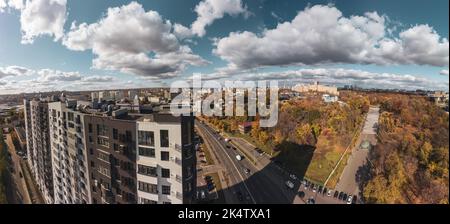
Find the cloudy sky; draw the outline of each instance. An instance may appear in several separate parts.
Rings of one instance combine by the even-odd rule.
[[[0,94],[61,90],[82,90],[168,86],[174,80],[188,80],[194,74],[200,74],[207,80],[279,80],[283,83],[311,82],[316,81],[337,85],[354,84],[364,87],[449,90],[449,45],[448,38],[449,0],[420,1],[416,0],[395,1],[349,0],[322,1],[282,0],[152,0],[143,1],[105,0],[86,1],[64,0],[0,0]]]

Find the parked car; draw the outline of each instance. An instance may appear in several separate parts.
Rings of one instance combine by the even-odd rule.
[[[239,161],[243,160],[242,159],[242,156],[240,155],[236,155],[236,159]]]
[[[245,168],[244,167],[244,171],[246,174],[250,174],[251,171],[249,170],[251,169]]]
[[[307,190],[310,184],[307,180],[304,185],[304,190]]]
[[[344,195],[344,193],[342,192],[340,192],[338,198],[339,200],[343,200],[342,199]]]
[[[294,188],[294,184],[289,180],[287,181],[286,181],[285,185],[286,183],[286,185],[289,189],[293,189]]]
[[[309,189],[312,190],[313,190],[315,186],[316,185],[312,183],[309,185]]]
[[[320,193],[321,194],[323,189],[322,185],[321,187],[320,185],[318,188],[318,193]]]
[[[329,197],[333,196],[332,195],[332,190],[328,190],[327,195]],[[335,194],[336,196],[336,193]]]
[[[345,192],[342,199],[344,201],[346,201],[348,197],[348,196]]]
[[[262,156],[264,154],[264,150],[263,152],[261,149],[257,148],[255,149],[260,156]]]
[[[339,191],[335,191],[334,195],[332,196],[335,198],[337,198],[339,194]]]
[[[316,184],[313,188],[313,189],[314,194],[317,190],[317,186]]]
[[[354,197],[353,195],[352,204],[357,204],[357,196],[355,195]]]
[[[206,195],[205,191],[202,190],[201,193],[201,198],[202,200],[206,199]]]
[[[307,204],[315,204],[315,202],[314,198],[310,197],[312,198],[310,198],[307,200]]]
[[[327,194],[328,190],[326,187],[325,187],[322,192],[323,195]]]
[[[351,204],[353,199],[353,196],[351,195],[349,195],[347,200],[347,204]]]

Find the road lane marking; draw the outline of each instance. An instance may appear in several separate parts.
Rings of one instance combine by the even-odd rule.
[[[215,137],[214,139],[214,135],[211,134],[210,130],[208,130],[208,127],[203,127],[213,138],[214,140],[219,146],[229,159],[234,167],[237,171],[237,172],[242,180],[242,182],[244,185],[244,186],[249,194],[251,198],[253,203],[256,204],[256,202],[253,196],[245,182],[243,177],[239,170],[236,166],[234,162],[226,151],[220,143]]]

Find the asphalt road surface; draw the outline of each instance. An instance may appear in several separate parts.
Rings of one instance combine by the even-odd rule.
[[[227,144],[220,135],[216,133],[213,129],[199,122],[197,122],[198,127],[207,135],[203,137],[211,139],[213,149],[225,168],[227,174],[226,176],[229,180],[229,188],[224,190],[230,190],[235,194],[240,191],[244,196],[244,200],[237,203],[273,204],[288,204],[293,203],[297,192],[293,190],[289,190],[285,184],[289,177],[278,171],[270,164],[262,168],[258,168],[247,159],[240,160],[239,162],[236,157],[238,155],[244,156],[239,151],[227,148]],[[245,172],[246,168],[250,171],[249,173]]]

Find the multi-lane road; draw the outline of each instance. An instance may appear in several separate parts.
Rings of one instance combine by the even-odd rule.
[[[218,158],[226,169],[226,177],[228,180],[228,188],[224,189],[226,193],[235,195],[236,200],[232,203],[275,204],[280,204],[293,203],[295,197],[297,192],[293,190],[288,189],[285,183],[289,178],[289,176],[282,173],[270,164],[262,168],[258,168],[246,158],[240,161],[236,157],[237,155],[244,156],[240,152],[231,148],[227,147],[227,143],[210,127],[198,121],[196,124],[204,138],[210,140],[211,146]],[[242,197],[238,197],[241,193]]]

